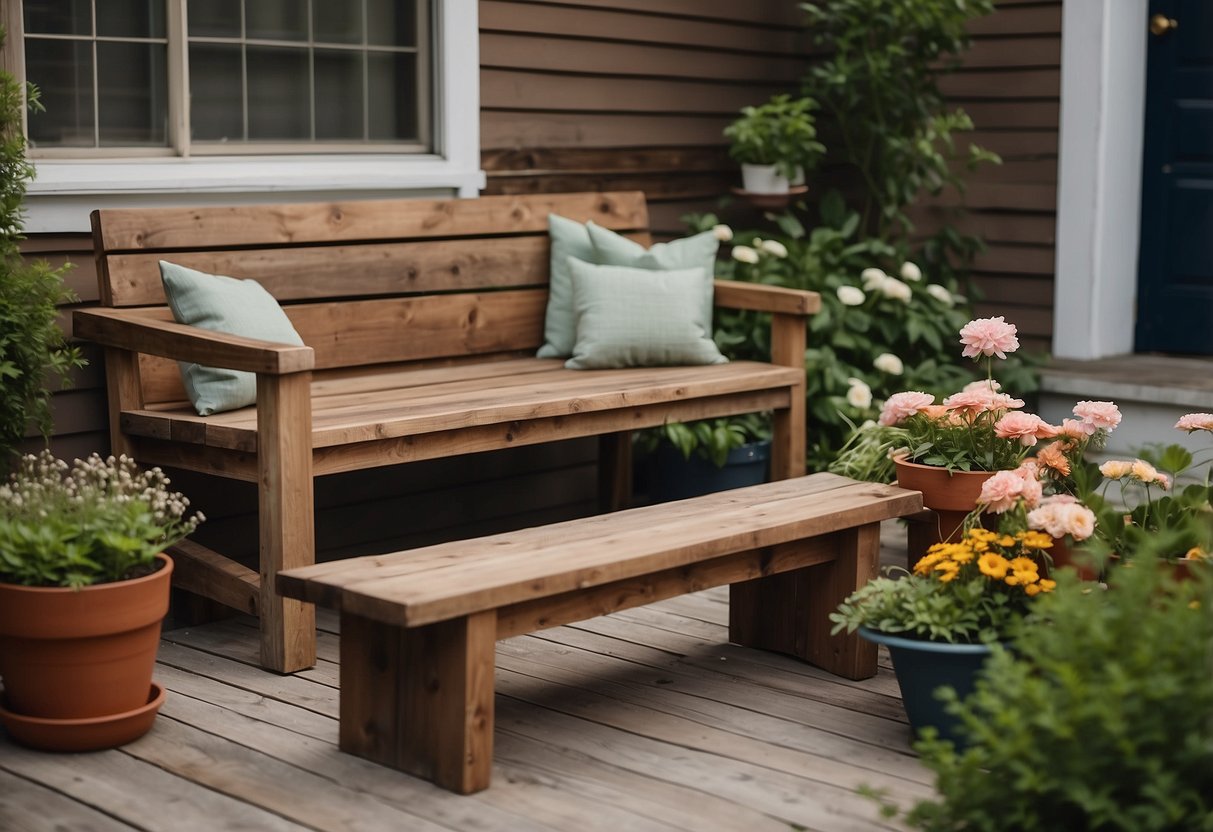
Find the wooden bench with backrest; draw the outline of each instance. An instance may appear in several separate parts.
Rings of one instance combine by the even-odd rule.
[[[920,493],[823,473],[488,537],[379,556],[355,558],[280,572],[277,585],[285,595],[340,610],[340,747],[346,751],[425,778],[461,794],[489,786],[493,741],[495,641],[730,583],[729,638],[736,643],[789,653],[850,679],[868,678],[876,673],[877,646],[854,635],[831,636],[828,616],[844,598],[877,574],[880,521],[921,511]]]
[[[315,658],[314,610],[275,594],[274,574],[315,562],[313,478],[348,471],[578,437],[599,436],[606,508],[620,505],[629,486],[630,431],[668,422],[773,410],[773,478],[803,474],[805,316],[818,308],[815,293],[717,281],[716,305],[772,312],[772,363],[741,362],[717,365],[582,371],[565,369],[561,360],[533,358],[543,338],[549,267],[548,214],[594,222],[648,246],[647,207],[641,192],[482,198],[96,211],[92,218],[102,306],[74,313],[75,334],[104,345],[112,448],[144,464],[165,465],[258,484],[260,574],[188,540],[175,549],[177,585],[261,617],[262,663],[283,673],[311,666]],[[157,264],[162,259],[208,273],[257,279],[281,304],[306,346],[271,343],[173,323]],[[186,400],[176,360],[256,373],[256,406],[201,418]]]

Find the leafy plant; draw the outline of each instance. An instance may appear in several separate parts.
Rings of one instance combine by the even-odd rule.
[[[71,370],[85,364],[78,350],[68,345],[56,321],[59,305],[75,299],[61,279],[67,267],[53,270],[45,261],[25,263],[21,255],[22,205],[28,183],[34,178],[34,168],[25,158],[25,141],[22,129],[21,116],[24,99],[32,111],[41,110],[37,89],[31,86],[26,89],[10,74],[0,70],[0,472],[8,468],[14,450],[32,423],[48,439],[51,428],[50,393],[44,382],[48,375],[66,385]],[[0,46],[5,34],[0,28]]]
[[[833,194],[822,200],[823,223],[809,232],[793,214],[776,216],[781,233],[736,232],[731,260],[718,262],[717,277],[815,291],[821,294],[822,309],[810,319],[806,367],[806,404],[808,423],[808,461],[811,468],[823,469],[832,463],[857,424],[877,417],[882,400],[905,386],[942,395],[975,379],[970,364],[959,362],[954,347],[956,334],[970,316],[970,307],[959,294],[954,275],[937,276],[899,258],[896,247],[876,239],[858,239],[859,215],[847,210],[841,196]],[[769,318],[761,313],[721,309],[715,317],[715,341],[729,358],[766,360],[770,351]],[[1027,364],[1013,356],[1003,363],[1002,379],[1020,389],[1034,389],[1034,377]],[[719,224],[716,215],[704,214],[684,218],[695,231],[707,230]]]
[[[869,582],[846,599],[829,617],[836,624],[832,632],[853,631],[862,626],[884,633],[932,641],[955,643],[992,643],[1007,638],[1014,624],[1027,613],[1034,597],[1053,591],[1055,582],[1039,573],[1042,554],[1051,544],[1050,537],[1033,531],[1006,536],[980,528],[968,530],[960,542],[935,544],[915,565],[913,573],[899,578],[883,577]]]
[[[741,163],[761,165],[776,165],[784,176],[792,178],[800,171],[809,171],[816,167],[826,149],[818,140],[813,110],[817,107],[816,101],[806,97],[794,99],[787,95],[776,95],[763,105],[743,107],[741,117],[724,129],[724,136],[731,141],[730,155]]]
[[[802,81],[802,92],[818,101],[837,125],[839,140],[834,144],[835,154],[861,184],[860,207],[862,234],[888,240],[898,228],[903,232],[913,227],[905,211],[924,190],[935,195],[949,185],[963,189],[961,161],[971,169],[982,162],[998,161],[997,156],[973,144],[959,150],[954,134],[973,130],[972,120],[960,109],[948,109],[937,79],[958,64],[957,56],[969,47],[966,24],[993,11],[992,0],[959,0],[926,4],[920,0],[830,0],[802,4],[815,43],[828,54],[813,64]]]
[[[643,453],[653,453],[661,442],[666,442],[679,450],[686,460],[697,454],[718,467],[724,467],[730,451],[750,443],[767,440],[771,437],[769,415],[765,413],[752,413],[736,416],[682,423],[668,423],[658,428],[636,432],[636,447]]]
[[[48,452],[23,457],[5,485],[0,485],[0,581],[29,586],[59,586],[76,587],[122,580],[150,567],[157,553],[191,533],[204,518],[201,513],[186,517],[189,500],[167,488],[171,481],[157,468],[141,472],[128,457],[102,459],[95,454],[70,466]]]
[[[925,764],[936,773],[938,797],[917,803],[905,819],[911,827],[923,830],[981,832],[1000,830],[1099,830],[1106,832],[1192,832],[1213,830],[1213,611],[1213,569],[1180,583],[1138,551],[1133,567],[1114,570],[1106,592],[1064,577],[1056,591],[1039,600],[1031,615],[1015,628],[1011,648],[994,652],[973,695],[959,703],[951,690],[949,710],[961,720],[970,745],[960,752],[950,743],[930,738],[916,745]]]

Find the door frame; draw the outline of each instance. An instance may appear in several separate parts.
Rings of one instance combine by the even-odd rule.
[[[1064,0],[1063,8],[1059,169],[1055,273],[1053,354],[1059,358],[1090,359],[1133,353],[1139,255],[1148,8],[1148,0]]]

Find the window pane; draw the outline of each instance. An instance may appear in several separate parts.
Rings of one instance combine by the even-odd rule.
[[[188,0],[188,26],[190,35],[196,37],[241,37],[241,0]]]
[[[41,89],[45,112],[29,115],[29,137],[34,145],[92,147],[95,143],[94,126],[92,58],[92,41],[47,40],[28,38],[25,42],[27,79]]]
[[[315,89],[315,138],[319,140],[360,140],[364,138],[363,119],[364,92],[363,87],[363,55],[361,51],[332,50],[316,49],[314,57]]]
[[[368,53],[369,125],[369,139],[381,141],[417,141],[419,132],[416,81],[416,59],[414,54],[390,53]]]
[[[92,35],[91,0],[26,0],[23,5],[25,34]]]
[[[191,136],[196,141],[244,141],[242,83],[243,76],[241,47],[237,45],[203,44],[194,43],[189,48],[190,76]]]
[[[246,22],[246,38],[253,39],[298,40],[308,40],[307,7],[307,0],[247,0],[245,4]],[[327,0],[329,4],[336,0]]]
[[[368,40],[371,45],[392,46],[416,46],[416,0],[367,0],[367,22]]]
[[[313,4],[313,40],[318,42],[333,43],[362,43],[362,13],[361,2],[354,0],[345,2],[318,2]]]
[[[167,92],[166,47],[163,43],[98,42],[97,49],[99,139],[101,146],[165,146],[167,142]]]
[[[310,102],[308,54],[304,49],[249,46],[247,50],[248,115],[248,139],[253,140],[305,140],[311,138],[310,119]]]
[[[165,0],[99,0],[97,19],[98,36],[121,37],[143,37],[160,38],[165,37]]]

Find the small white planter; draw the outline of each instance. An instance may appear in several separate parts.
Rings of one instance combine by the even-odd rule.
[[[789,179],[778,172],[778,168],[774,165],[764,165],[742,164],[743,187],[745,191],[758,194],[785,194],[789,192],[790,184]]]

